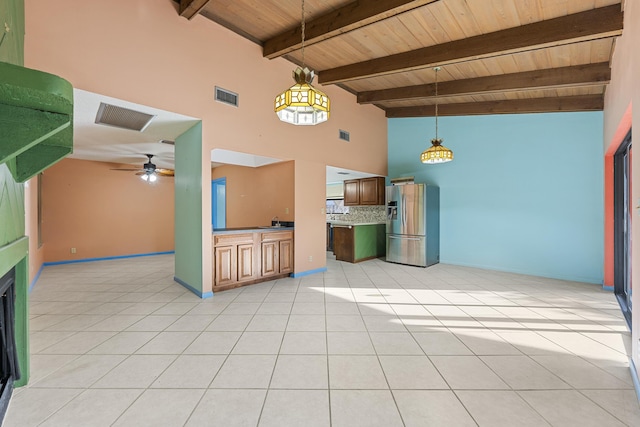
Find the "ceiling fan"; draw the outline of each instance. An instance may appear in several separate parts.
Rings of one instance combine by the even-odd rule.
[[[170,169],[159,168],[151,161],[154,155],[150,154],[145,154],[148,158],[148,162],[144,163],[144,164],[142,169],[124,168],[112,169],[112,170],[137,172],[136,175],[140,175],[142,180],[149,182],[155,182],[158,176],[163,176],[174,177],[174,170]]]

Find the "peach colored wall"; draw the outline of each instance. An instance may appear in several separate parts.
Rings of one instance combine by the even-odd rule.
[[[44,260],[44,245],[40,246],[38,240],[38,179],[37,176],[25,183],[25,233],[29,238],[29,283],[31,284],[42,267]]]
[[[612,80],[605,93],[604,128],[604,152],[611,152],[620,141],[620,135],[625,134],[629,129],[629,120],[625,118],[625,114],[631,109],[631,128],[640,129],[640,98],[640,58],[638,54],[638,44],[640,40],[640,6],[637,1],[624,1],[624,28],[623,35],[617,39],[614,53],[612,59]],[[640,284],[640,223],[639,219],[640,209],[636,208],[632,215],[632,283]],[[640,307],[640,292],[634,292],[632,304],[636,308],[632,320],[632,359],[635,365],[637,375],[640,368],[640,350],[638,345],[640,338],[640,313],[636,307]],[[635,155],[632,161],[632,183],[640,183],[640,156]],[[640,185],[632,185],[632,192],[633,207],[637,207],[640,199]],[[635,110],[631,107],[636,106]]]
[[[190,21],[178,16],[176,3],[171,0],[122,0],[77,2],[72,0],[52,2],[25,0],[26,12],[25,66],[61,75],[78,88],[202,119],[203,134],[202,161],[202,247],[204,292],[211,288],[211,256],[210,237],[211,207],[209,155],[212,149],[219,148],[296,161],[295,211],[296,231],[296,259],[313,257],[313,262],[295,265],[296,272],[323,268],[327,261],[319,254],[324,251],[324,239],[317,238],[324,230],[324,222],[311,220],[318,214],[298,208],[305,199],[324,199],[325,167],[331,165],[379,175],[387,175],[387,122],[383,111],[372,105],[357,105],[355,96],[335,86],[319,87],[331,97],[332,111],[329,122],[315,127],[293,126],[280,122],[273,112],[273,100],[276,95],[293,84],[291,73],[295,66],[284,59],[269,60],[262,57],[261,47],[200,16]],[[214,101],[213,94],[216,85],[240,94],[240,107],[234,108]],[[351,133],[350,144],[338,139],[339,128]],[[298,160],[310,167],[299,171]],[[302,188],[297,181],[301,178],[306,185]]]
[[[161,177],[153,184],[146,183],[132,172],[111,171],[111,168],[132,166],[70,159],[64,159],[44,172],[42,180],[43,224],[43,240],[46,245],[45,254],[46,262],[171,251],[174,247],[173,223],[174,219],[174,191],[173,178]],[[69,253],[72,246],[78,250],[76,254]]]
[[[226,177],[226,209],[227,228],[248,227],[262,225],[270,225],[273,217],[277,215],[280,221],[294,221],[294,162],[289,161],[255,168],[230,165],[217,167],[212,170],[212,179]]]
[[[273,100],[276,95],[293,84],[291,74],[295,66],[284,59],[269,60],[262,57],[261,47],[200,16],[189,21],[177,15],[177,4],[171,0],[113,0],[108,2],[63,0],[53,3],[34,0],[26,0],[26,17],[25,60],[28,66],[63,76],[78,88],[203,119],[204,138],[209,149],[219,148],[285,159],[301,158],[381,175],[386,175],[386,119],[383,111],[372,105],[358,105],[355,96],[335,86],[318,86],[332,98],[331,120],[316,127],[292,126],[279,121],[273,111]],[[213,93],[215,85],[240,93],[240,106],[236,108],[214,101]],[[339,129],[351,131],[351,143],[338,139]]]

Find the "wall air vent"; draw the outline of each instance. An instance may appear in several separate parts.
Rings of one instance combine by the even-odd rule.
[[[155,116],[153,115],[101,102],[96,116],[95,123],[131,130],[142,132],[150,123]]]
[[[226,104],[238,107],[239,101],[239,96],[238,94],[216,86],[215,89],[215,100]]]
[[[339,139],[349,142],[350,140],[350,136],[349,132],[343,130],[339,130]]]

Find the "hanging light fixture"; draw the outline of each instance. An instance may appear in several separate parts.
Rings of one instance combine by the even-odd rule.
[[[438,139],[438,84],[437,75],[441,68],[439,67],[434,67],[435,75],[435,138],[431,140],[432,146],[426,150],[421,155],[421,162],[427,164],[431,164],[448,162],[453,160],[453,152],[449,149],[442,145],[442,139]]]
[[[148,171],[141,175],[141,179],[147,182],[153,183],[154,182],[157,180],[157,176],[155,172]]]
[[[275,99],[275,111],[281,121],[296,125],[315,125],[327,121],[330,114],[330,101],[327,95],[312,86],[312,82],[314,78],[314,72],[305,67],[304,49],[305,29],[305,15],[304,0],[302,0],[302,23],[301,27],[302,41],[301,47],[302,61],[302,67],[298,67],[293,73],[293,77],[296,83],[295,85],[278,95]]]

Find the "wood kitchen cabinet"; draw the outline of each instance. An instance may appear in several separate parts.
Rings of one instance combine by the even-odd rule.
[[[385,256],[386,248],[386,243],[385,224],[372,224],[368,225],[334,226],[333,230],[334,238],[334,252],[336,260],[354,263],[383,256]]]
[[[360,180],[344,180],[344,206],[358,206],[360,203]]]
[[[293,238],[285,240],[281,240],[279,243],[279,249],[280,253],[279,262],[279,270],[281,274],[287,273],[288,274],[293,272],[293,256],[294,258],[293,249]]]
[[[223,286],[233,284],[244,281],[252,280],[257,277],[257,272],[255,266],[255,248],[253,234],[248,233],[246,234],[238,234],[214,236],[213,242],[214,246],[214,286]]]
[[[293,270],[293,233],[289,231],[280,232],[262,233],[261,240],[261,252],[262,262],[261,277],[265,277],[291,273]]]
[[[213,277],[214,291],[224,290],[259,282],[287,276],[293,272],[293,262],[294,258],[293,249],[293,231],[277,231],[263,232],[255,231],[255,232],[235,234],[214,234],[212,238],[214,265]]]
[[[333,235],[334,239],[333,244],[333,250],[337,261],[344,261],[353,263],[355,254],[354,247],[354,229],[350,226],[336,226],[333,230]]]
[[[370,178],[366,178],[360,179],[360,205],[384,205],[385,201],[385,177],[372,177]]]
[[[344,206],[350,206],[373,205],[384,205],[385,199],[385,177],[372,177],[370,178],[366,178],[354,180],[348,180],[344,181]]]

